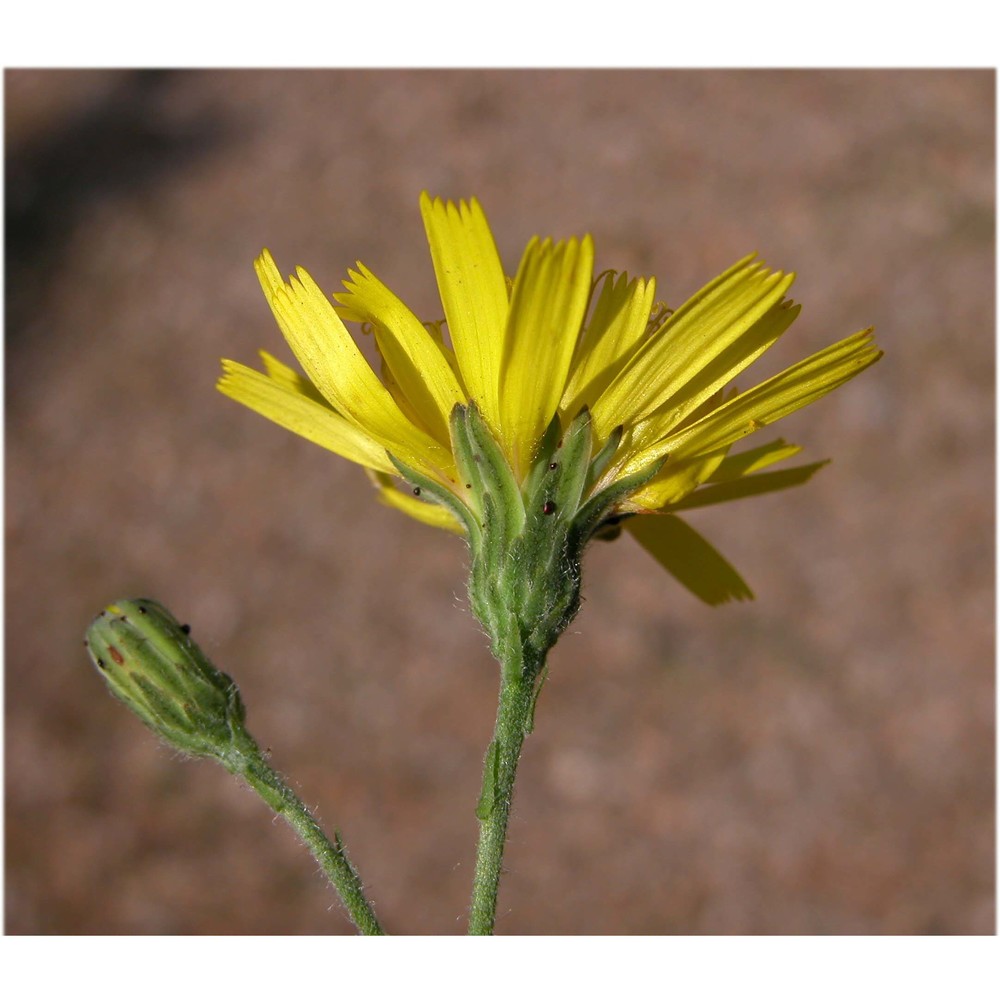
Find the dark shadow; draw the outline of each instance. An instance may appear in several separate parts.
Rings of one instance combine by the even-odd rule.
[[[128,193],[157,183],[161,178],[216,149],[229,137],[218,115],[179,118],[162,114],[164,94],[182,71],[130,70],[121,72],[119,82],[99,101],[38,140],[13,149],[8,141],[5,167],[6,324],[8,348],[15,347],[30,322],[32,309],[47,296],[52,275],[58,274],[61,244],[83,210],[101,198]]]

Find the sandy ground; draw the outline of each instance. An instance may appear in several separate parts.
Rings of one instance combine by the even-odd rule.
[[[859,380],[781,425],[784,435],[834,463],[804,489],[691,516],[747,576],[757,601],[713,610],[698,604],[627,538],[587,554],[584,611],[555,651],[518,787],[498,929],[502,934],[990,933],[994,925],[994,105],[992,72],[14,72],[7,81],[6,768],[6,931],[16,934],[338,934],[352,931],[309,856],[251,794],[213,765],[179,761],[107,695],[80,645],[88,619],[115,596],[157,596],[190,623],[206,650],[242,684],[253,731],[326,822],[339,826],[388,927],[395,932],[449,934],[463,931],[476,829],[473,811],[495,703],[496,668],[464,601],[464,545],[375,504],[361,470],[283,431],[214,392],[220,356],[252,362],[259,346],[285,353],[249,265],[266,244],[286,270],[301,262],[330,290],[360,257],[428,319],[440,315],[417,207],[419,190],[482,199],[509,268],[531,235],[593,233],[599,265],[655,275],[673,305],[750,249],[797,273],[803,316],[755,372],[765,376],[836,339],[874,323],[887,357]]]

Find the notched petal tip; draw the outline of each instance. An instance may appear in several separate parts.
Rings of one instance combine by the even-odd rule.
[[[422,216],[426,226],[433,223],[444,224],[460,224],[466,221],[469,214],[469,207],[464,200],[455,201],[437,196],[431,196],[428,191],[421,192],[419,204]]]
[[[270,304],[277,290],[284,286],[284,282],[270,251],[266,247],[257,257],[254,262],[254,270],[266,298]]]
[[[224,358],[220,360],[222,370],[216,382],[216,387],[221,388],[224,383],[228,384],[245,372],[253,372],[256,374],[255,370],[235,360]]]
[[[323,294],[321,290],[315,281],[306,269],[301,265],[297,265],[295,269],[295,277],[291,283],[294,284],[296,278],[303,289],[312,292]]]
[[[264,247],[255,259],[255,267],[265,268],[277,270],[273,256],[269,248]]]

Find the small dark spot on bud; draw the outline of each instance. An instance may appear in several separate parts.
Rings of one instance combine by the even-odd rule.
[[[549,500],[543,504],[542,513],[546,515],[552,515],[556,510],[556,505],[553,501]]]
[[[181,631],[186,635],[190,634],[191,628],[190,624],[182,624],[180,627]]]
[[[148,613],[146,608],[142,606],[138,606],[138,610],[140,614],[144,614]]]
[[[105,669],[105,664],[103,659],[101,658],[97,658],[96,661],[98,667],[102,669]]]
[[[557,444],[557,448],[561,448],[563,445],[563,439],[560,439]]]
[[[412,490],[413,495],[419,497],[421,494],[421,488],[418,486],[414,486]]]
[[[84,647],[89,648],[89,643],[87,639],[84,639],[83,642]]]
[[[472,484],[470,483],[466,483],[465,486],[466,489],[470,489],[472,488]]]
[[[115,646],[109,646],[108,651],[116,664],[120,665],[124,664],[124,658]]]
[[[554,470],[558,468],[558,463],[556,462],[551,462],[548,467],[550,470]]]

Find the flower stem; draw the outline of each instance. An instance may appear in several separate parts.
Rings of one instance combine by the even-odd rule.
[[[507,827],[518,763],[525,736],[531,731],[535,700],[541,682],[536,684],[540,663],[532,669],[522,670],[525,665],[519,656],[516,670],[508,669],[512,666],[504,663],[494,735],[485,756],[482,794],[477,812],[481,824],[469,924],[469,935],[489,935],[493,934]]]
[[[319,864],[347,910],[350,918],[363,935],[380,935],[384,933],[365,894],[358,874],[348,858],[338,833],[334,832],[334,842],[329,840],[310,811],[277,772],[268,765],[257,747],[235,754],[223,762],[231,772],[243,778],[254,789],[276,814],[281,816],[295,831]]]

